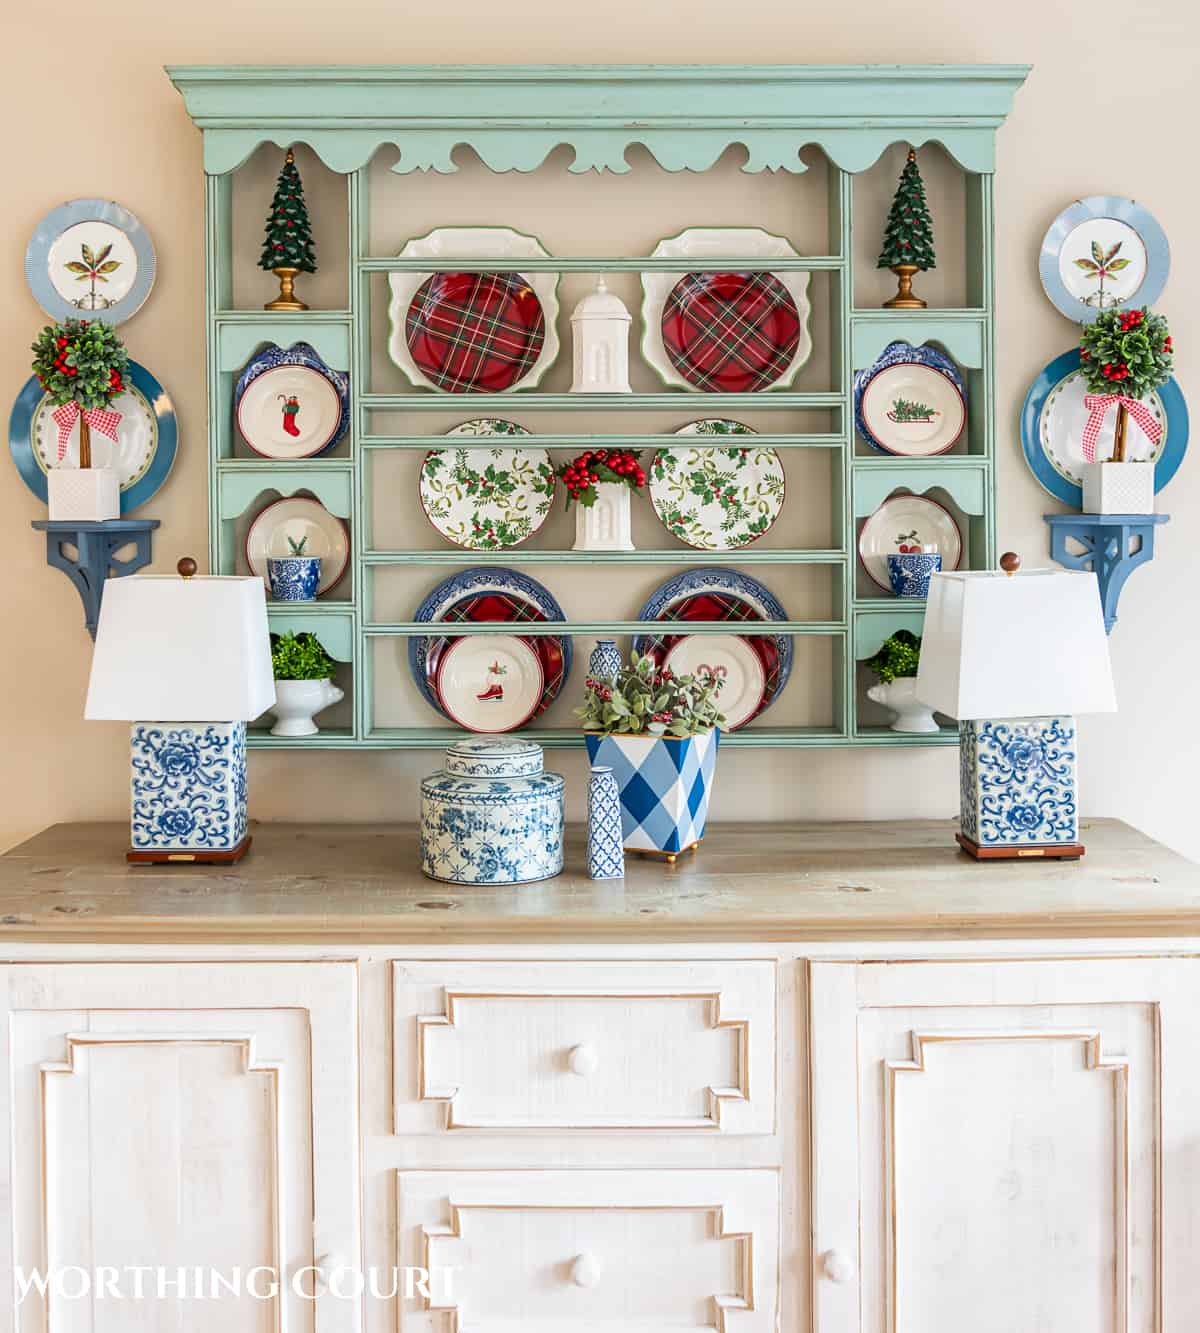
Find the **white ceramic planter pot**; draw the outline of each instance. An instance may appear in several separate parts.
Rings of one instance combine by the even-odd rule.
[[[275,736],[296,737],[316,735],[320,731],[313,719],[314,715],[344,698],[344,691],[325,678],[320,680],[276,680],[276,703],[273,711],[277,720],[270,733]]]
[[[1083,509],[1085,513],[1108,514],[1151,514],[1155,512],[1154,465],[1148,462],[1099,462],[1085,466],[1083,480]]]
[[[867,689],[868,698],[892,710],[896,716],[891,725],[892,730],[908,733],[932,733],[940,730],[931,709],[915,697],[916,677],[901,677],[887,683],[880,683]]]
[[[120,485],[118,472],[112,468],[96,468],[52,467],[47,474],[49,519],[55,521],[102,522],[120,518]]]
[[[624,483],[606,482],[596,484],[597,499],[591,507],[576,504],[576,537],[573,550],[581,551],[634,551],[631,532],[631,491]]]

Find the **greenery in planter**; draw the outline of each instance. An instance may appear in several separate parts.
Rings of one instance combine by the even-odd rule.
[[[1166,319],[1144,307],[1102,311],[1092,324],[1083,327],[1080,342],[1081,372],[1090,395],[1116,395],[1136,402],[1166,382],[1173,371],[1173,344]],[[1124,462],[1127,407],[1119,402],[1112,462]]]
[[[336,669],[336,664],[312,632],[303,632],[297,635],[290,632],[271,636],[273,673],[276,680],[322,680],[331,677]]]
[[[585,730],[607,734],[644,734],[652,736],[684,737],[705,734],[726,721],[715,704],[722,682],[717,676],[677,676],[668,668],[660,668],[651,656],[634,653],[613,682],[587,678],[585,704],[575,711]]]
[[[901,629],[889,636],[874,655],[863,664],[878,675],[882,683],[887,684],[898,678],[916,677],[918,668],[920,652],[921,638],[908,630]]]

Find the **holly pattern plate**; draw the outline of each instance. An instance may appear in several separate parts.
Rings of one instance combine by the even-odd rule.
[[[675,537],[691,547],[713,551],[738,549],[755,542],[771,527],[781,512],[785,493],[784,469],[778,452],[766,446],[730,443],[722,445],[700,445],[659,449],[650,468],[649,495],[660,520]],[[755,435],[755,431],[739,422],[720,419],[704,419],[685,426],[676,434],[731,437]]]
[[[555,480],[549,454],[545,449],[499,446],[463,447],[431,450],[422,464],[418,490],[425,514],[438,532],[462,548],[493,551],[518,546],[542,526],[551,509]],[[451,431],[450,435],[491,436],[525,436],[529,433],[517,424],[493,418],[484,418],[464,423]]]

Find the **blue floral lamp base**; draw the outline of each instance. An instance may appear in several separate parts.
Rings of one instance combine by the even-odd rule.
[[[959,846],[975,859],[1080,858],[1086,849],[1079,843],[1075,720],[1069,716],[1020,718],[967,720],[960,722],[960,763],[961,801]]]
[[[252,843],[247,831],[246,778],[246,723],[240,722],[136,722],[131,729],[131,848],[126,857],[130,863],[230,863],[240,860]]]

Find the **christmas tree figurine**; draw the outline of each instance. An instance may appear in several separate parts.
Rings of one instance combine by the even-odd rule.
[[[274,272],[280,283],[279,297],[265,305],[266,310],[303,311],[309,308],[294,295],[294,279],[299,272],[313,273],[317,268],[302,183],[292,151],[289,147],[277,182],[270,212],[266,220],[264,245],[259,265],[262,269]]]
[[[899,284],[896,296],[884,303],[884,308],[925,308],[926,302],[912,293],[912,281],[914,273],[936,268],[932,223],[925,197],[924,186],[917,163],[915,150],[910,147],[889,214],[877,267],[890,269],[898,276]]]

